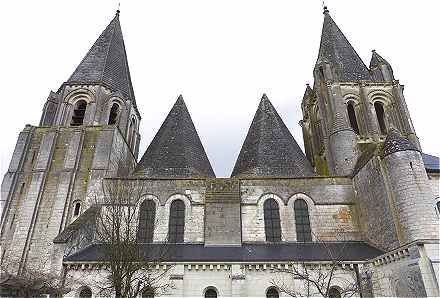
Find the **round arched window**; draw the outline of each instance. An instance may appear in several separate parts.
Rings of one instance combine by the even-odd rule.
[[[331,287],[329,290],[328,295],[329,298],[341,298],[341,294],[339,290],[335,287]]]
[[[92,296],[92,292],[90,288],[88,287],[83,288],[80,292],[79,295],[80,298],[91,298]]]
[[[274,287],[270,287],[266,292],[266,297],[269,298],[279,298],[279,294],[276,288]]]
[[[208,288],[205,292],[204,297],[207,298],[217,298],[217,292],[216,290],[212,288]]]
[[[79,126],[83,124],[84,119],[87,106],[87,102],[86,101],[81,99],[76,102],[74,106],[74,109],[71,121],[71,126]]]
[[[73,214],[75,217],[79,215],[80,213],[81,208],[81,204],[82,203],[78,202],[77,203],[76,202],[74,206],[74,210]]]

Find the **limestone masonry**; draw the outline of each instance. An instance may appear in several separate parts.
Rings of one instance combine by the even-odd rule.
[[[287,295],[276,282],[277,278],[287,278],[289,287],[300,291],[301,281],[278,272],[273,268],[286,268],[298,262],[315,266],[326,266],[333,260],[329,250],[342,254],[341,270],[346,267],[356,273],[356,278],[368,278],[368,283],[357,296],[439,296],[439,172],[439,158],[423,153],[404,98],[402,85],[394,78],[392,66],[374,50],[367,68],[325,8],[320,48],[314,71],[314,84],[307,85],[301,104],[303,116],[301,123],[305,149],[305,155],[266,95],[262,97],[230,178],[216,178],[183,98],[179,97],[142,158],[138,161],[140,112],[136,104],[118,13],[99,37],[71,76],[56,92],[50,92],[38,126],[27,125],[20,134],[8,169],[1,186],[1,262],[13,261],[15,273],[34,266],[59,274],[73,276],[77,282],[66,297],[94,297],[100,294],[94,283],[103,277],[105,258],[99,239],[84,236],[87,226],[93,225],[96,217],[103,210],[95,205],[91,194],[99,194],[101,182],[112,179],[136,181],[147,191],[139,207],[140,215],[146,207],[154,217],[153,228],[139,244],[146,249],[152,245],[171,245],[179,252],[169,257],[163,266],[173,266],[165,276],[175,287],[156,295],[187,296],[260,296],[275,297]],[[340,297],[344,290],[344,277],[331,280],[331,297]],[[149,225],[139,218],[139,228]],[[13,288],[9,290],[1,295],[13,295]]]

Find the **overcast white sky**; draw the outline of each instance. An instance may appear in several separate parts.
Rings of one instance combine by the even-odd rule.
[[[323,18],[321,0],[294,1],[224,0],[219,1],[199,0],[187,0],[135,1],[121,0],[121,21],[136,98],[142,117],[140,158],[180,93],[183,95],[197,129],[217,176],[229,176],[262,94],[266,92],[301,147],[303,138],[298,123],[301,119],[300,102],[307,82],[313,83],[312,71],[317,57]],[[111,20],[117,7],[118,0],[32,1],[15,1],[1,2],[0,34],[2,38],[0,50],[1,63],[0,82],[2,88],[1,113],[1,176],[6,172],[19,133],[26,124],[38,125],[42,108],[50,90],[56,90],[69,77],[98,36]],[[440,1],[326,0],[330,13],[367,65],[373,48],[392,64],[395,75],[405,87],[405,95],[415,128],[425,152],[439,156],[438,120],[440,103],[438,82],[439,56]]]

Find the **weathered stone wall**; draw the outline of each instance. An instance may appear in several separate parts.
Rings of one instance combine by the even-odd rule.
[[[317,240],[361,240],[361,237],[356,206],[354,204],[354,195],[350,178],[302,178],[300,179],[264,179],[240,180],[242,207],[242,235],[243,241],[265,241],[264,220],[264,201],[269,198],[275,199],[278,203],[280,214],[282,234],[282,241],[296,241],[295,216],[293,206],[295,200],[299,198],[305,200],[308,206],[313,238]]]
[[[390,190],[392,194],[393,202],[393,207],[398,216],[398,219],[401,236],[400,240],[402,245],[409,242],[420,239],[439,239],[439,229],[438,218],[433,203],[433,199],[435,196],[432,192],[423,162],[420,153],[416,151],[400,151],[386,156],[383,160],[390,183]]]
[[[52,252],[53,240],[73,219],[73,207],[76,202],[81,202],[81,213],[87,208],[86,200],[90,185],[96,185],[104,175],[114,174],[115,170],[108,172],[109,162],[113,136],[120,133],[116,128],[111,126],[99,127],[83,126],[79,127],[27,127],[24,132],[20,135],[15,153],[12,159],[10,169],[6,175],[3,189],[7,200],[4,221],[2,226],[1,243],[4,248],[2,257],[6,257],[18,261],[23,259],[30,264],[40,263],[49,266]],[[123,158],[129,163],[134,164],[134,159],[131,153],[117,156]],[[11,183],[11,177],[16,180]]]
[[[399,246],[396,224],[395,225],[393,212],[390,205],[388,194],[388,190],[380,167],[380,160],[377,158],[373,158],[361,169],[353,179],[353,185],[356,195],[356,199],[359,205],[359,220],[361,227],[366,239],[381,249],[388,250]]]

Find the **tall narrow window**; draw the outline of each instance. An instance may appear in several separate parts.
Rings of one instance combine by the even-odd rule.
[[[439,200],[436,204],[437,209],[437,213],[440,218],[440,202]]]
[[[169,236],[169,242],[174,243],[184,243],[184,234],[185,212],[185,206],[183,200],[174,200],[171,204],[170,208],[169,229],[168,234],[169,232],[168,238]]]
[[[120,107],[119,106],[117,103],[113,103],[112,108],[111,106],[108,122],[109,125],[112,125],[116,124],[118,119]]]
[[[74,205],[74,212],[73,214],[75,217],[79,215],[80,213],[81,208],[81,204],[82,203],[78,202]]]
[[[281,241],[281,232],[280,219],[278,203],[273,199],[267,199],[264,204],[264,219],[265,227],[266,241],[271,242],[277,242]]]
[[[378,121],[381,134],[386,134],[385,114],[384,108],[382,103],[380,102],[375,102],[374,105],[375,110]]]
[[[71,126],[79,126],[83,124],[84,119],[87,106],[87,102],[84,100],[81,100],[77,101],[74,107],[74,109],[71,121]]]
[[[138,236],[138,242],[143,243],[153,243],[154,227],[155,221],[156,207],[155,202],[151,200],[146,200],[140,205],[139,216],[139,222],[137,238]]]
[[[134,149],[133,147],[135,140],[135,135],[136,123],[134,118],[132,118],[130,122],[129,129],[128,133],[127,142],[129,146],[132,150]]]
[[[353,102],[349,102],[347,105],[347,110],[351,127],[356,134],[359,135],[359,129],[357,120],[356,115],[355,108]]]
[[[296,225],[297,241],[302,242],[311,242],[312,240],[310,223],[307,203],[303,200],[301,199],[297,199],[294,204],[295,219]]]

